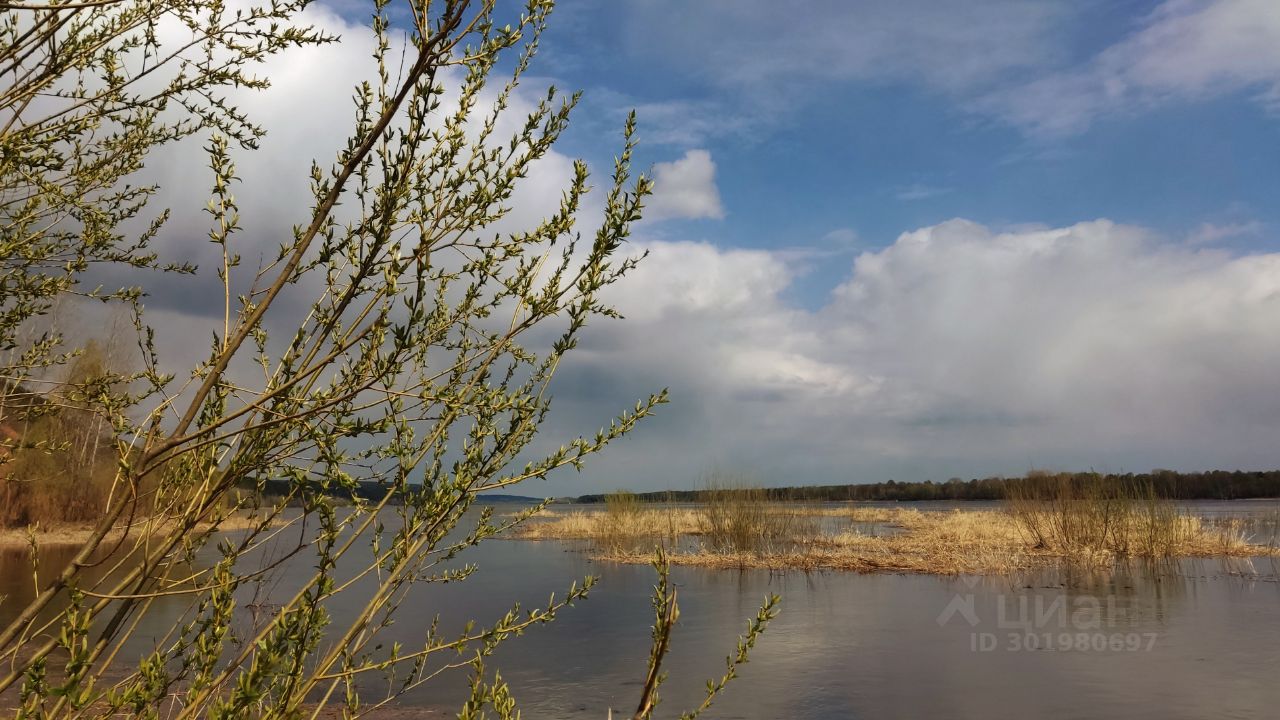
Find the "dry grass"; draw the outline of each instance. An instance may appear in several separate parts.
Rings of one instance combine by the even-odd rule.
[[[640,510],[622,517],[610,517],[609,511],[548,511],[517,528],[516,536],[523,539],[544,540],[588,540],[606,545],[619,538],[646,539],[676,538],[687,535],[697,536],[706,533],[705,517],[694,508],[658,506],[642,506]]]
[[[723,554],[757,554],[778,552],[815,535],[817,530],[812,518],[807,518],[794,509],[778,503],[769,501],[765,492],[757,488],[723,487],[710,489],[707,493],[707,500],[697,508],[705,520],[705,539],[711,550]]]
[[[587,537],[607,552],[614,553],[631,552],[653,547],[654,538],[673,541],[682,535],[701,533],[701,527],[695,524],[696,520],[671,508],[656,508],[642,504],[633,494],[623,491],[607,496],[604,513],[595,513],[590,519],[576,516],[568,519],[568,526],[557,531],[564,532],[577,529],[570,537]],[[590,525],[584,532],[583,525]]]
[[[44,396],[6,383],[0,390],[0,470],[0,528],[21,528],[31,524],[93,523],[101,516],[120,466],[119,450],[106,415],[88,398],[94,394],[85,388],[114,371],[110,348],[91,340],[65,368],[66,376],[56,391]]]
[[[854,522],[884,524],[900,526],[905,518],[914,518],[923,514],[919,511],[914,509],[856,506],[845,510],[842,512]]]
[[[66,451],[21,450],[0,465],[0,528],[19,528],[32,523],[53,524],[91,522],[97,519],[105,506],[116,472],[116,457],[108,452],[100,452],[95,460],[81,464],[76,463],[74,453]]]
[[[629,543],[600,543],[601,538],[616,537],[619,530],[607,512],[594,511],[547,514],[527,524],[517,536],[529,539],[572,539],[592,541],[595,555],[601,559],[638,563],[649,562],[655,542],[667,544],[672,563],[710,567],[748,567],[782,569],[825,569],[953,574],[1002,574],[1067,560],[1076,563],[1105,564],[1125,555],[1112,547],[1039,543],[1015,512],[1006,510],[962,510],[931,512],[899,508],[839,507],[809,508],[770,503],[767,511],[783,516],[844,516],[850,523],[824,534],[817,522],[792,522],[790,535],[764,547],[740,549],[718,547],[708,539],[706,512],[698,508],[641,506],[628,516]],[[1163,557],[1276,555],[1276,548],[1247,544],[1230,524],[1222,528],[1185,515],[1175,515],[1174,542],[1159,545],[1160,552],[1149,555]],[[1138,515],[1126,532],[1134,536],[1128,547],[1143,548],[1143,534],[1151,532]],[[853,523],[869,523],[895,528],[899,532],[871,534],[854,531]],[[685,544],[668,542],[682,538],[691,540]]]
[[[815,536],[818,531],[813,520],[824,517],[848,517],[849,507],[823,507],[752,501],[745,502],[727,501],[719,505],[654,505],[635,501],[633,496],[615,494],[607,498],[603,509],[565,511],[553,508],[517,528],[513,537],[534,540],[584,540],[609,553],[630,549],[650,553],[656,543],[668,544],[685,537],[701,538],[721,552],[756,552],[793,544]]]

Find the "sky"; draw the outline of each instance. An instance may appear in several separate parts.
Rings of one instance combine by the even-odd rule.
[[[515,217],[532,222],[556,205],[574,158],[585,158],[600,178],[609,171],[627,111],[639,119],[637,165],[655,178],[655,192],[627,247],[650,255],[609,297],[626,319],[593,324],[553,385],[554,410],[544,432],[555,441],[593,432],[642,396],[670,387],[671,403],[579,474],[567,473],[515,491],[536,496],[696,487],[709,471],[733,472],[764,485],[831,484],[1020,474],[1032,469],[1127,472],[1280,467],[1280,130],[1280,4],[1269,0],[840,0],[778,3],[725,0],[580,0],[560,3],[521,92],[526,103],[549,85],[585,93],[568,134],[526,182]],[[305,202],[310,157],[331,157],[345,135],[351,86],[371,73],[361,8],[352,0],[321,1],[307,17],[343,36],[343,43],[269,61],[272,89],[243,101],[270,133],[262,149],[239,159],[243,225],[286,232]],[[190,301],[190,285],[157,291],[149,309],[179,363],[201,350],[182,333],[210,309]],[[148,172],[174,188],[198,159],[181,147],[151,164]],[[204,222],[196,209],[175,214],[174,224]],[[172,248],[196,247],[179,232]]]

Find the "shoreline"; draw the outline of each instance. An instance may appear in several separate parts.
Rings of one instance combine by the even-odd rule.
[[[45,528],[35,526],[34,539],[38,549],[61,549],[78,547],[86,542],[93,534],[94,528],[93,524],[61,523]],[[18,549],[26,551],[30,549],[32,539],[31,526],[21,528],[10,528],[0,529],[0,552]],[[224,520],[217,529],[221,532],[231,532],[249,529],[257,526],[260,520],[243,515],[233,515]],[[141,534],[147,528],[147,520],[141,520],[128,527],[118,526],[109,531],[104,539],[113,541]],[[209,523],[198,523],[195,529],[198,533],[206,531],[211,527]],[[162,524],[156,527],[166,526]]]

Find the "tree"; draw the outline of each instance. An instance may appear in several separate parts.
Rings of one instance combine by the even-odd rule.
[[[257,146],[262,133],[227,97],[233,87],[265,87],[253,64],[276,52],[335,39],[297,24],[304,0],[235,7],[221,0],[69,0],[44,4],[10,1],[0,27],[8,46],[0,55],[0,258],[0,342],[17,353],[4,374],[13,387],[74,356],[53,332],[22,345],[20,328],[69,293],[129,306],[139,338],[141,370],[77,375],[75,398],[109,425],[117,463],[100,520],[84,545],[0,634],[0,692],[17,690],[23,718],[126,713],[142,717],[299,717],[305,703],[340,703],[354,717],[431,678],[462,651],[475,663],[476,680],[467,718],[488,703],[506,717],[512,708],[499,680],[487,681],[482,661],[501,641],[585,596],[592,581],[571,585],[563,598],[451,638],[430,632],[417,648],[383,647],[377,639],[409,592],[420,583],[464,579],[471,571],[445,566],[461,549],[492,537],[537,509],[498,522],[487,512],[462,535],[451,534],[479,494],[581,464],[665,402],[665,392],[648,397],[596,433],[535,456],[531,444],[551,405],[547,385],[589,321],[616,315],[600,295],[638,262],[619,254],[651,183],[630,173],[635,118],[628,119],[598,225],[584,235],[577,227],[589,169],[580,161],[561,201],[537,226],[503,234],[491,228],[509,213],[513,190],[564,131],[578,97],[549,90],[509,136],[497,129],[537,47],[553,3],[533,0],[507,25],[497,19],[494,1],[375,0],[370,28],[377,41],[372,80],[356,88],[354,130],[334,159],[312,165],[313,203],[271,259],[252,272],[240,266],[235,153]],[[96,264],[109,263],[157,271],[196,272],[194,267],[164,264],[150,249],[167,215],[144,216],[155,188],[129,184],[149,151],[193,134],[206,138],[212,181],[210,240],[220,248],[221,316],[206,361],[179,377],[159,357],[135,287],[104,293],[83,285]],[[238,604],[279,565],[308,553],[314,572],[283,599],[278,613],[231,632]],[[159,597],[187,599],[183,617],[136,667],[122,667],[121,649]],[[216,541],[217,562],[195,561],[231,517],[248,515],[248,532]],[[282,558],[269,559],[265,547],[288,530],[297,541]],[[359,591],[361,609],[349,617],[332,613],[334,601]],[[386,696],[363,697],[368,676],[385,678]],[[268,499],[263,489],[284,480],[284,496]],[[488,84],[501,67],[506,77],[496,88]]]
[[[137,289],[106,292],[78,287],[77,279],[92,266],[108,263],[192,273],[194,267],[162,264],[148,248],[167,216],[166,210],[136,228],[156,187],[129,184],[153,149],[209,130],[245,148],[256,147],[263,131],[228,102],[228,93],[237,88],[265,88],[268,80],[252,75],[253,64],[288,48],[330,42],[335,39],[288,22],[307,4],[304,0],[282,0],[232,11],[224,3],[195,0],[113,0],[90,2],[3,2],[0,9],[0,177],[0,255],[4,260],[0,283],[0,351],[18,350],[18,331],[28,321],[48,312],[55,302],[69,292],[111,301],[137,298]],[[6,372],[24,374],[66,359],[55,352],[60,340],[55,334],[27,344],[18,360],[7,363]]]

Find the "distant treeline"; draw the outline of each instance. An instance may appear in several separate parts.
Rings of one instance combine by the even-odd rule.
[[[1141,474],[1109,474],[1083,473],[1048,475],[1039,472],[1025,478],[992,478],[964,480],[957,478],[944,482],[902,482],[890,481],[881,483],[770,488],[764,489],[770,499],[782,501],[900,501],[955,500],[1002,500],[1009,495],[1011,488],[1030,482],[1041,482],[1050,477],[1080,483],[1099,480],[1148,489],[1158,496],[1173,499],[1234,499],[1280,497],[1280,470],[1256,471],[1217,471],[1186,473],[1160,470]],[[636,494],[639,499],[650,502],[700,502],[709,490],[680,490]],[[578,503],[604,502],[606,494],[579,496]]]
[[[325,493],[327,496],[344,500],[351,500],[357,497],[370,501],[380,501],[388,492],[387,487],[380,483],[371,481],[357,481],[355,487],[351,489],[338,486],[330,486]],[[263,495],[269,497],[282,497],[290,493],[294,481],[283,479],[268,479],[261,481],[260,487]],[[240,486],[247,490],[254,487],[254,481],[245,481]],[[393,504],[398,504],[397,500],[393,499]]]
[[[330,497],[346,500],[352,500],[358,497],[364,500],[375,502],[380,501],[389,491],[384,484],[374,481],[357,481],[354,489],[339,487],[331,487],[326,494]],[[543,498],[507,494],[485,493],[477,496],[477,503],[481,505],[508,502],[514,503],[535,504],[543,501]],[[271,479],[263,481],[262,490],[264,496],[281,497],[289,493],[292,481],[281,479]],[[403,498],[391,498],[390,504],[395,505],[402,504]],[[247,482],[241,486],[247,489],[253,485]]]

